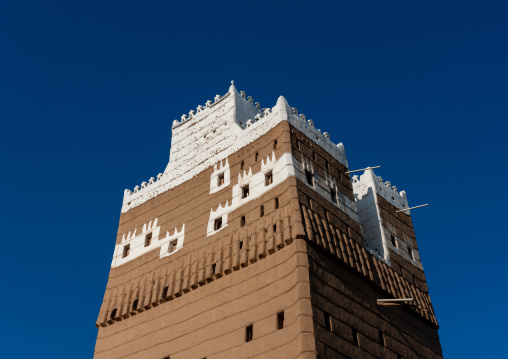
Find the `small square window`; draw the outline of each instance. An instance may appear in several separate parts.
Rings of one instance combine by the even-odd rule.
[[[146,235],[145,240],[144,246],[146,247],[150,245],[152,240],[152,233],[150,233]]]
[[[284,311],[282,311],[277,314],[277,330],[279,330],[283,329],[284,325]]]
[[[122,257],[124,258],[128,256],[130,252],[130,244],[123,247],[123,255]]]
[[[276,198],[274,200],[275,204],[274,202],[274,208],[277,209],[279,208],[279,200],[280,199]]]
[[[224,184],[224,173],[222,173],[218,175],[218,181],[217,185],[220,186]]]
[[[305,172],[307,183],[312,186],[314,186],[314,177],[312,173],[313,172],[311,172],[307,170]]]
[[[214,228],[215,231],[219,230],[222,226],[222,217],[215,219]]]
[[[271,171],[265,174],[265,186],[271,185],[273,182],[273,176]]]
[[[242,188],[242,198],[245,198],[249,196],[249,185],[247,185]]]
[[[245,342],[249,342],[253,340],[253,325],[250,325],[246,327],[245,336]]]
[[[263,217],[264,215],[264,207],[262,204],[260,207],[260,217]]]
[[[177,246],[177,243],[178,239],[174,239],[176,240],[170,241],[168,249],[168,253],[171,253],[175,251]]]
[[[391,238],[391,242],[393,246],[393,247],[398,248],[397,242],[395,237],[392,233]]]
[[[240,224],[242,227],[245,226],[246,220],[245,221],[245,216],[242,216],[241,219]]]

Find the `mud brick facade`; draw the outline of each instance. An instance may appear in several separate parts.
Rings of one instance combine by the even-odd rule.
[[[169,164],[164,172],[125,192],[110,274],[96,325],[98,329],[94,358],[169,358],[173,359],[234,358],[442,358],[437,324],[417,246],[406,195],[367,169],[362,176],[350,178],[344,145],[332,143],[328,134],[319,130],[281,96],[273,108],[262,108],[232,84],[228,92],[174,121]],[[413,298],[411,302],[396,306],[380,306],[376,299]]]

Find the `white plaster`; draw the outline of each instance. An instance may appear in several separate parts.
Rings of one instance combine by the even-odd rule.
[[[207,229],[207,237],[215,234],[227,225],[227,218],[229,213],[244,205],[244,204],[260,197],[275,186],[284,182],[290,176],[295,176],[294,169],[293,156],[289,153],[284,153],[277,161],[273,152],[271,156],[267,156],[266,160],[262,158],[261,170],[253,175],[251,167],[239,174],[238,183],[232,187],[232,200],[227,202],[224,206],[219,205],[217,209],[211,209]],[[222,227],[217,231],[214,230],[214,222],[218,217],[222,217]],[[265,185],[265,175],[271,171],[272,173],[272,183],[269,185]],[[249,185],[249,196],[242,198],[242,189],[245,185]]]
[[[151,251],[161,247],[160,258],[169,255],[168,250],[169,243],[176,238],[178,238],[178,243],[176,249],[171,254],[177,251],[183,246],[185,229],[185,225],[182,225],[182,229],[178,232],[176,227],[173,235],[169,235],[169,232],[166,233],[166,237],[159,239],[160,235],[160,226],[157,226],[158,219],[156,218],[144,224],[141,233],[136,234],[136,229],[132,232],[130,231],[126,234],[122,234],[122,239],[120,243],[115,245],[114,254],[111,267],[117,267],[135,259]],[[145,239],[147,234],[151,233],[152,237],[150,245],[145,247]],[[126,245],[130,245],[130,251],[128,256],[123,257],[123,250]]]
[[[364,244],[367,250],[381,260],[391,266],[389,251],[390,248],[395,252],[418,268],[423,270],[418,251],[412,247],[414,258],[411,258],[407,252],[411,242],[405,241],[397,237],[395,228],[392,223],[383,224],[379,208],[377,194],[378,194],[398,209],[409,208],[405,191],[398,192],[395,186],[391,187],[389,182],[383,183],[381,177],[377,177],[372,169],[364,171],[364,174],[359,177],[357,175],[353,176],[353,190],[357,204],[359,220],[362,228]],[[392,245],[391,235],[394,235],[397,246]],[[408,214],[409,210],[401,213]]]
[[[347,161],[343,144],[336,145],[330,141],[328,134],[324,134],[305,121],[305,115],[298,115],[296,108],[291,109],[284,97],[280,96],[274,108],[263,109],[258,105],[254,105],[252,99],[241,95],[232,84],[227,94],[223,96],[216,95],[213,105],[210,100],[196,112],[191,110],[188,116],[183,114],[181,123],[177,120],[173,121],[170,159],[163,175],[157,177],[157,181],[145,183],[142,187],[136,186],[133,192],[125,190],[122,208],[122,214],[152,198],[177,186],[217,163],[222,161],[232,154],[256,140],[283,121],[287,121],[347,167]]]
[[[213,173],[211,174],[210,185],[210,194],[217,192],[229,186],[230,182],[230,168],[227,157],[223,166],[220,160],[219,164],[215,163]],[[218,180],[220,174],[224,174],[224,183],[219,186]]]

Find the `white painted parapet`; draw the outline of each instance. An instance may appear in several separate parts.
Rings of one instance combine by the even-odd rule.
[[[405,191],[398,192],[395,186],[391,186],[390,182],[383,183],[382,178],[375,175],[373,169],[368,169],[359,178],[356,174],[352,179],[353,185],[353,191],[355,196],[359,219],[362,228],[364,245],[369,252],[389,265],[391,265],[389,248],[419,269],[423,269],[420,259],[418,250],[414,248],[408,235],[404,233],[404,239],[398,236],[393,224],[389,223],[384,223],[380,213],[377,195],[382,197],[398,209],[409,208],[406,193]],[[399,212],[409,215],[409,211]],[[395,242],[394,246],[392,242],[392,235]],[[408,255],[411,250],[412,256]]]
[[[329,139],[329,135],[315,128],[312,120],[307,121],[305,115],[299,114],[296,108],[291,108],[284,97],[280,96],[274,108],[263,108],[243,92],[238,93],[233,82],[225,96],[215,96],[213,104],[210,100],[203,106],[198,106],[196,110],[191,110],[188,115],[181,116],[181,121],[173,121],[170,159],[164,173],[135,188],[134,191],[125,190],[122,208],[123,213],[175,187],[192,178],[201,172],[228,158],[232,154],[256,140],[283,121],[287,121],[348,168],[344,147],[342,143],[336,145]]]

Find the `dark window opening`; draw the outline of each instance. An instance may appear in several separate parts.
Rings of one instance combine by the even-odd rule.
[[[177,246],[177,239],[174,240],[169,243],[168,252],[169,253],[171,253],[175,251]]]
[[[168,295],[169,286],[166,286],[163,288],[162,297],[164,300]]]
[[[332,319],[329,313],[325,312],[324,311],[324,315],[325,325],[326,329],[331,332],[332,330],[333,332]]]
[[[399,354],[397,354],[397,359],[403,359],[403,357]]]
[[[273,144],[273,149],[275,150],[277,147],[277,140],[275,140]]]
[[[408,254],[411,259],[414,259],[413,252],[412,248],[408,246],[407,249],[408,247]]]
[[[329,172],[331,172],[331,167],[329,162],[326,162],[326,167]]]
[[[240,224],[242,227],[245,226],[246,220],[245,221],[245,216],[242,216],[241,219]]]
[[[260,207],[260,217],[263,217],[264,215],[264,207],[262,204]]]
[[[271,185],[273,182],[273,176],[271,171],[266,174],[265,175],[265,186]]]
[[[247,185],[242,188],[242,198],[245,198],[249,196],[249,185]]]
[[[167,356],[162,359],[170,359],[170,356]]]
[[[301,149],[300,141],[298,140],[296,140],[296,144],[298,149]]]
[[[255,157],[255,158],[256,163],[259,159],[259,154],[260,153],[256,152]]]
[[[218,184],[217,182],[218,186],[219,186],[223,185],[225,180],[224,177],[224,173],[220,173],[222,174],[219,174],[218,179]]]
[[[152,240],[152,233],[148,233],[150,234],[147,234],[145,238],[145,242],[144,246],[146,247],[150,245]]]
[[[243,247],[243,241],[240,241],[239,244],[239,249],[241,250]]]
[[[313,160],[316,161],[317,161],[317,153],[315,152],[313,152]]]
[[[250,325],[246,327],[245,336],[245,342],[249,342],[253,340],[253,325]]]
[[[337,194],[335,190],[334,189],[330,189],[331,198],[332,202],[337,203]]]
[[[274,203],[275,201],[274,208],[277,209],[279,208],[279,202],[278,198],[275,198]]]
[[[115,308],[111,313],[110,318],[113,319],[116,317],[117,312],[117,308]]]
[[[217,219],[216,218],[214,225],[214,230],[219,230],[222,226],[222,217]]]
[[[392,233],[391,237],[391,241],[392,245],[396,248],[398,248],[396,239],[394,235]]]
[[[241,170],[244,170],[244,161],[242,161],[241,164]]]
[[[210,273],[211,275],[215,275],[216,269],[216,265],[215,263],[213,264],[212,265]]]
[[[139,299],[135,299],[133,302],[132,306],[132,310],[136,310],[138,307]]]
[[[275,223],[273,226],[273,230],[275,234],[277,231],[277,227]]]
[[[379,339],[379,343],[384,346],[386,346],[385,338],[384,333],[382,330],[379,330],[378,333]]]
[[[313,174],[309,171],[306,170],[305,172],[306,176],[307,183],[312,186],[314,185],[313,176]]]
[[[282,311],[277,314],[277,330],[279,330],[283,329],[284,325],[284,311]]]
[[[123,255],[122,257],[124,258],[128,256],[130,252],[130,244],[123,247]]]
[[[359,347],[360,346],[359,343],[359,338],[358,333],[356,329],[352,328],[352,333],[353,341],[354,345]]]

